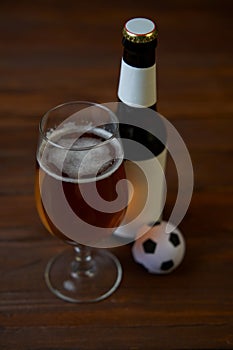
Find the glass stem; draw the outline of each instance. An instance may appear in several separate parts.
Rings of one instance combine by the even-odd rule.
[[[75,256],[73,261],[71,264],[71,276],[74,278],[78,278],[82,276],[91,277],[93,276],[95,268],[94,260],[92,259],[91,248],[80,244],[81,245],[76,245],[74,246]]]

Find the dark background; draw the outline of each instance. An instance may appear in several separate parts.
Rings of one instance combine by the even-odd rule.
[[[0,184],[0,272],[1,276],[0,295],[0,349],[135,349],[233,349],[233,222],[232,151],[233,75],[232,14],[233,2],[229,0],[151,1],[82,2],[78,1],[6,1],[0,2]],[[122,50],[121,41],[121,29],[126,20],[135,16],[148,17],[156,21],[159,28],[159,43],[157,51],[158,86],[158,109],[177,128],[187,145],[193,162],[195,181],[194,193],[188,212],[180,226],[186,240],[187,250],[184,261],[176,271],[166,276],[151,275],[132,261],[130,245],[114,249],[123,266],[124,277],[120,288],[109,298],[97,304],[74,305],[63,302],[56,298],[48,291],[43,279],[43,272],[49,257],[64,248],[63,244],[47,234],[36,213],[33,194],[35,154],[39,119],[49,109],[60,103],[72,100],[86,100],[102,102],[117,101],[116,95]],[[175,168],[169,158],[167,169],[168,194],[164,214],[166,220],[175,202],[177,185]]]

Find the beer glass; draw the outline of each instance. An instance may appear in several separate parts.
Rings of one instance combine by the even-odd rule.
[[[39,125],[39,138],[36,159],[36,169],[35,192],[37,209],[41,220],[48,232],[62,240],[70,246],[68,248],[51,259],[46,267],[45,280],[50,290],[57,296],[64,300],[71,302],[94,302],[104,299],[114,292],[119,285],[122,275],[122,270],[119,260],[105,247],[110,247],[112,234],[122,221],[126,211],[128,197],[123,160],[123,150],[119,136],[118,121],[114,113],[103,105],[90,102],[75,101],[63,104],[52,109],[43,116]]]

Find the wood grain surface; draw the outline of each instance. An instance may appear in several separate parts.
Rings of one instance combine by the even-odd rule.
[[[30,1],[2,0],[0,6],[0,199],[0,349],[29,350],[63,350],[110,349],[114,350],[179,349],[233,349],[233,188],[232,184],[233,118],[233,47],[232,43],[233,3],[229,0],[194,0],[122,1],[106,2],[97,0],[92,2],[53,0]],[[34,170],[39,120],[46,111],[58,104],[72,100],[86,100],[102,102],[117,101],[116,94],[122,49],[121,42],[121,29],[125,21],[133,16],[145,16],[156,20],[159,27],[159,45],[157,51],[158,89],[158,110],[170,120],[180,133],[189,149],[193,163],[195,179],[195,188],[189,209],[180,226],[186,240],[187,250],[184,261],[177,270],[166,276],[151,275],[133,261],[130,244],[112,250],[122,263],[124,273],[123,280],[118,290],[109,298],[99,303],[78,305],[63,302],[51,294],[45,284],[43,276],[45,267],[49,258],[64,248],[64,244],[48,234],[39,220],[34,203]],[[177,177],[174,165],[169,157],[167,169],[168,192],[164,215],[167,220],[174,204],[177,190]]]

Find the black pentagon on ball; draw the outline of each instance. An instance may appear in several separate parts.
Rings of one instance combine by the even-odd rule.
[[[167,271],[171,269],[174,265],[174,262],[172,260],[168,260],[168,261],[163,262],[161,265],[160,269],[163,271]]]
[[[153,254],[155,252],[156,246],[157,245],[156,242],[152,241],[154,240],[148,239],[147,240],[143,242],[143,248],[145,253]]]
[[[175,233],[171,233],[169,239],[170,242],[176,247],[181,243],[180,240],[179,236]]]

